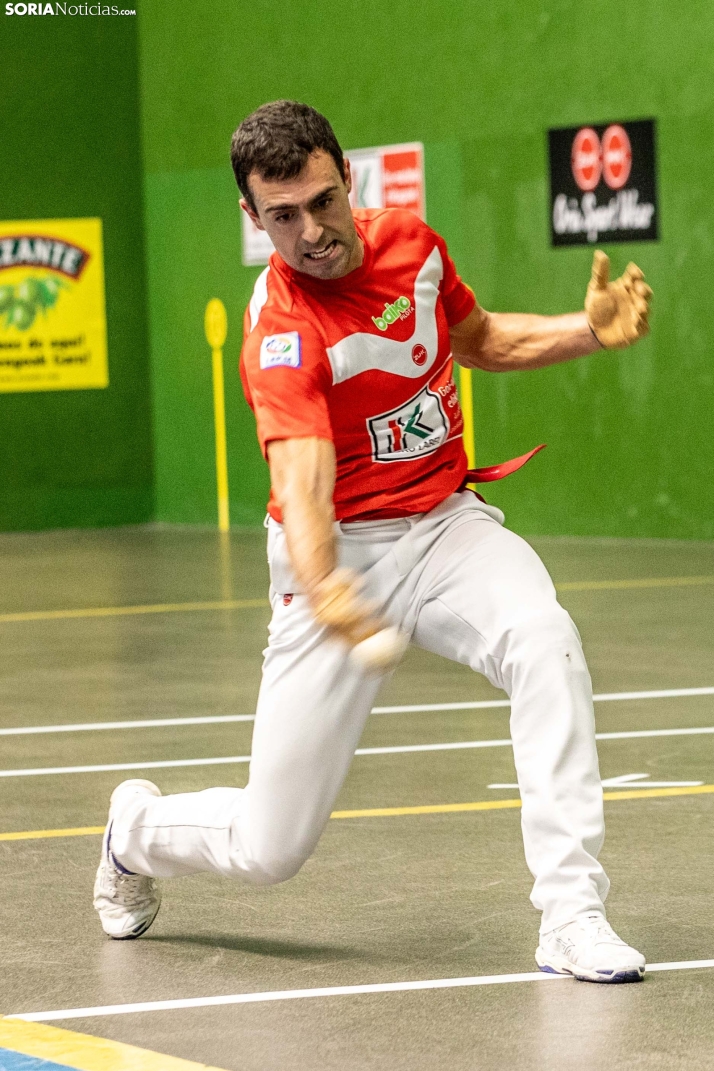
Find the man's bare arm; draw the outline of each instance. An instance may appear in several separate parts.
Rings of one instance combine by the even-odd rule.
[[[289,556],[298,585],[307,596],[317,620],[351,644],[355,644],[380,630],[384,624],[376,614],[372,604],[360,597],[357,577],[347,570],[337,568],[337,554],[333,527],[335,518],[333,500],[336,469],[335,449],[331,441],[315,437],[272,440],[267,449],[273,491],[280,507]]]
[[[498,372],[540,368],[590,354],[602,348],[592,332],[584,312],[551,317],[516,313],[489,313],[477,306],[466,319],[450,330],[451,345],[454,358],[460,365]]]
[[[328,440],[310,437],[271,441],[268,445],[268,457],[273,492],[281,509],[286,540],[293,571],[300,587],[310,598],[321,581],[336,568],[333,497],[336,467],[334,445]]]
[[[489,371],[508,371],[540,368],[590,354],[602,348],[626,348],[648,332],[649,303],[652,293],[637,265],[629,264],[623,276],[613,282],[609,282],[609,258],[600,251],[595,251],[592,274],[585,301],[585,311],[558,316],[543,316],[514,313],[490,313],[476,306],[465,320],[449,330],[454,360],[466,367],[476,367]]]

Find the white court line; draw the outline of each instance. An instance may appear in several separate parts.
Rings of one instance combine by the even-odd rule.
[[[439,711],[454,711],[478,709],[490,709],[510,707],[510,699],[502,700],[444,703],[440,704],[424,704],[376,707],[372,709],[371,714],[394,714]]]
[[[28,776],[37,776],[61,774],[76,774],[121,771],[217,765],[250,763],[250,756],[233,756],[216,758],[155,761],[136,763],[125,763],[98,765],[70,766],[47,768],[0,770],[0,778],[6,778]]]
[[[77,766],[67,766],[48,768],[18,769],[0,770],[0,778],[65,774],[75,774],[182,767],[249,763],[251,755],[197,759],[192,759]],[[512,746],[509,739],[493,740],[395,746],[357,749],[355,755],[359,756],[416,752],[453,750]]]
[[[55,726],[47,725],[28,727],[22,727],[0,728],[0,736],[77,732],[158,727],[166,727],[223,723],[250,722],[255,721],[255,715],[225,715],[223,716],[203,716],[161,719],[147,719],[128,721],[120,721],[93,723],[80,723]]]
[[[634,780],[626,775],[624,776],[605,779],[601,782],[603,788],[663,788],[698,787],[703,785],[704,781],[662,781]],[[491,790],[518,790],[520,786],[516,783],[493,783],[486,786]],[[643,778],[649,775],[636,775]]]
[[[255,715],[245,714],[241,715],[206,716],[89,723],[77,723],[56,726],[52,725],[0,728],[0,735],[21,735],[163,727],[169,727],[254,721]],[[442,711],[503,708],[510,706],[510,699],[501,700],[374,707],[370,713],[374,715]],[[595,694],[592,699],[596,702],[688,697],[714,695],[714,687],[693,688]]]
[[[211,997],[186,998],[29,1013],[13,1013],[6,1018],[34,1022],[44,1022],[56,1020],[195,1008],[325,997],[482,986],[536,981],[542,982],[571,979],[568,975],[558,975],[537,971],[523,973],[399,982],[246,993]],[[647,973],[708,968],[714,967],[714,959],[707,960],[674,962],[647,965]]]
[[[596,739],[603,740],[630,739],[654,737],[680,736],[695,735],[705,735],[714,733],[714,727],[696,727],[694,728],[660,729],[656,730],[640,730],[600,733],[596,734]]]
[[[0,778],[5,778],[69,774],[76,774],[220,765],[250,763],[251,755],[193,759],[153,761],[130,763],[0,770]],[[389,746],[356,749],[355,756],[361,756],[429,752],[508,747],[512,747],[512,740],[500,739]],[[714,727],[657,730],[641,730],[596,734],[596,740],[610,740],[670,736],[714,735]]]
[[[619,701],[648,699],[671,698],[714,695],[714,687],[709,687],[655,690],[594,694],[592,699],[596,702]],[[506,700],[417,705],[382,707],[374,707],[371,713],[380,714],[477,709],[483,709],[510,706],[510,700]]]

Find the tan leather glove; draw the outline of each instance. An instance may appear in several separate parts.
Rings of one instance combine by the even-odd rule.
[[[356,573],[348,569],[336,569],[319,583],[311,599],[314,616],[318,623],[330,629],[348,643],[353,646],[384,628],[385,624],[377,612],[376,604],[363,598],[360,593],[360,580]]]
[[[598,341],[606,349],[624,349],[650,332],[648,321],[652,291],[644,281],[644,275],[640,268],[631,261],[622,276],[609,283],[609,258],[603,251],[595,250],[593,260],[592,273],[585,300],[585,311],[590,328]]]

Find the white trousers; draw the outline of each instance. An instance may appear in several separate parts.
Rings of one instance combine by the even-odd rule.
[[[522,805],[522,828],[527,862],[535,880],[530,900],[543,913],[541,929],[544,933],[587,912],[602,911],[609,884],[597,858],[604,836],[602,792],[596,752],[591,684],[577,629],[557,600],[554,586],[543,564],[528,544],[502,526],[503,515],[467,491],[450,497],[429,513],[415,518],[336,525],[341,564],[358,570],[365,580],[365,595],[378,601],[388,618],[411,634],[412,644],[470,666],[511,697],[511,732]],[[281,882],[294,875],[315,849],[349,767],[382,680],[366,676],[351,659],[347,648],[315,624],[304,596],[295,590],[281,526],[270,521],[268,542],[273,613],[254,728],[249,780],[246,789],[220,788],[162,797],[137,795],[114,820],[111,839],[112,853],[127,870],[166,878],[209,870],[259,885]]]

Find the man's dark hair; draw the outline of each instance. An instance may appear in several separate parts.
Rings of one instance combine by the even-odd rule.
[[[233,135],[231,145],[231,161],[238,188],[255,212],[255,204],[248,183],[248,176],[255,171],[263,179],[293,179],[303,170],[311,153],[317,150],[324,150],[332,156],[340,175],[344,176],[344,156],[331,125],[326,118],[310,106],[290,100],[280,100],[263,105],[244,119]]]

